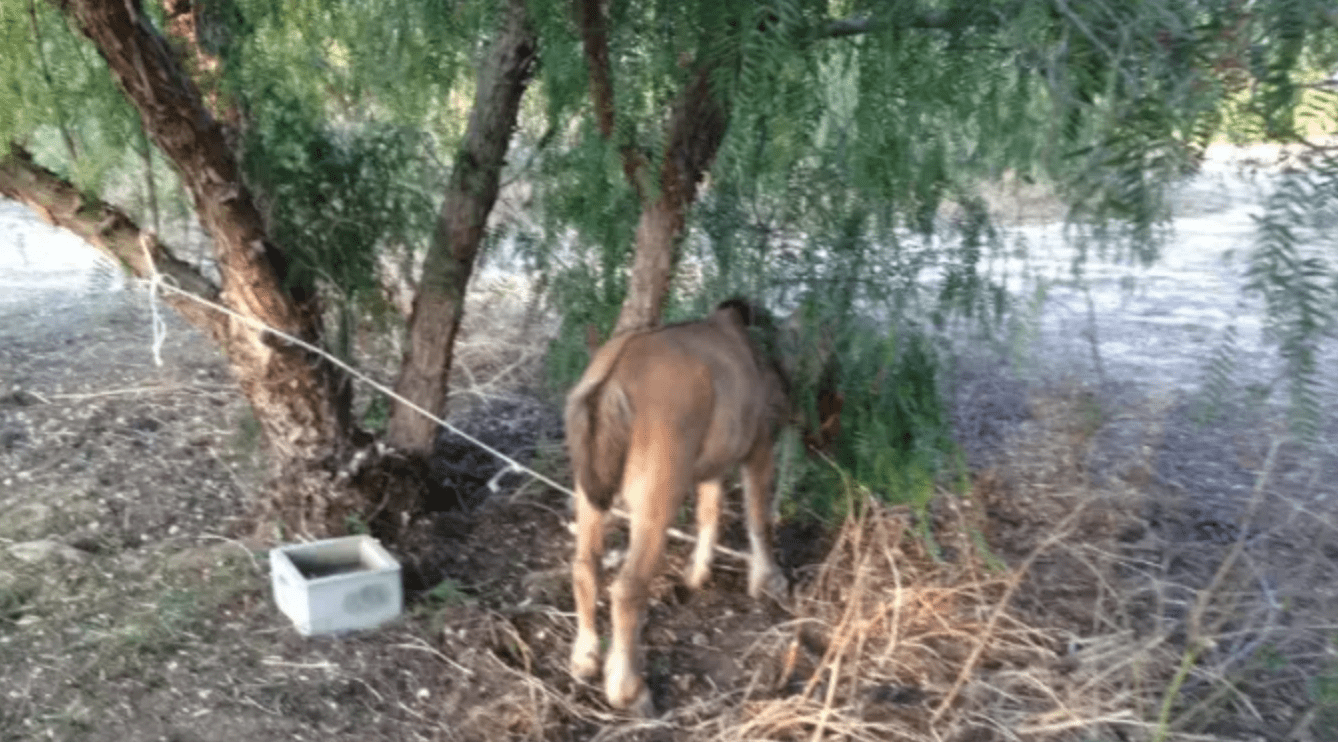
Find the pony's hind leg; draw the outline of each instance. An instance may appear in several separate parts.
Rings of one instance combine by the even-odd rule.
[[[694,590],[701,588],[710,577],[712,556],[718,539],[720,506],[723,488],[720,480],[709,480],[698,484],[696,505],[697,539],[692,560],[686,576],[687,585]]]
[[[604,670],[605,689],[609,703],[617,708],[627,708],[642,716],[652,716],[654,711],[648,689],[640,673],[640,660],[638,646],[649,590],[649,583],[656,571],[663,551],[668,519],[647,518],[634,511],[627,557],[618,577],[610,588],[612,639]]]
[[[609,703],[616,708],[626,708],[641,716],[651,716],[654,710],[649,691],[641,675],[641,659],[638,646],[651,581],[657,572],[666,542],[666,531],[684,496],[692,485],[685,472],[680,472],[671,430],[642,431],[641,437],[634,433],[624,477],[622,491],[630,513],[628,552],[624,563],[610,590],[612,640],[604,668],[605,689]]]
[[[599,671],[599,638],[596,621],[596,613],[600,558],[603,550],[603,512],[593,505],[579,486],[575,492],[576,530],[576,545],[572,568],[572,581],[577,617],[577,634],[573,644],[570,664],[571,674],[580,679],[592,679]]]
[[[742,470],[746,509],[747,527],[751,549],[748,590],[751,597],[757,598],[764,594],[783,600],[786,596],[787,584],[783,574],[775,563],[771,517],[773,466],[771,439],[769,435],[762,435],[745,461]]]

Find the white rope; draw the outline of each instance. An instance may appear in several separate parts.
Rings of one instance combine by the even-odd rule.
[[[569,496],[575,497],[573,490],[524,465],[400,395],[319,347],[216,303],[179,288],[157,272],[156,268],[150,256],[149,264],[153,274],[148,284],[151,295],[156,290],[170,291],[187,299],[229,316],[260,332],[266,332],[320,356],[335,364],[353,377],[366,383],[374,389],[403,404],[460,437],[470,442],[499,459],[507,465],[488,482],[489,489],[496,494],[498,490],[497,483],[501,476],[510,472],[526,474]],[[714,552],[742,561],[749,561],[749,555],[717,544]],[[670,526],[665,533],[679,542],[694,543],[696,538]],[[615,507],[609,510],[614,516],[624,520],[630,520],[629,514]],[[157,343],[157,318],[155,314],[155,343]]]
[[[477,446],[507,464],[508,468],[504,469],[489,483],[492,488],[497,478],[508,472],[525,473],[568,495],[574,495],[573,491],[550,478],[528,467],[407,399],[324,350],[298,338],[216,303],[179,288],[163,280],[150,258],[150,266],[154,276],[148,281],[151,294],[157,289],[168,291],[229,316],[260,332],[266,332],[324,358],[342,369],[351,376],[364,382],[376,390],[418,412],[454,434]],[[157,318],[155,314],[155,343],[157,343]]]
[[[146,257],[151,274],[149,281],[149,302],[152,320],[152,331],[153,337],[152,350],[155,364],[158,368],[163,366],[161,351],[166,338],[166,323],[161,314],[157,299],[157,290],[162,284],[162,275],[158,272],[152,255],[151,242],[154,233],[145,230],[140,237],[140,244]]]

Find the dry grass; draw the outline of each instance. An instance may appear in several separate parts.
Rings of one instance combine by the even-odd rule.
[[[857,515],[844,522],[828,557],[797,590],[789,619],[757,634],[741,663],[748,667],[747,681],[672,709],[654,721],[633,721],[607,713],[594,694],[575,694],[548,680],[552,673],[511,669],[526,692],[498,699],[475,719],[528,708],[527,734],[518,734],[513,715],[509,737],[540,736],[556,720],[578,721],[593,739],[758,740],[1186,740],[1274,738],[1267,730],[1288,729],[1289,739],[1319,740],[1334,729],[1318,723],[1334,711],[1322,702],[1288,719],[1295,710],[1250,690],[1258,678],[1243,671],[1261,646],[1301,634],[1312,652],[1333,651],[1321,611],[1295,615],[1285,630],[1275,594],[1262,591],[1268,558],[1243,536],[1257,537],[1268,499],[1282,500],[1273,487],[1279,444],[1264,454],[1235,539],[1222,543],[1191,577],[1169,573],[1169,544],[1157,542],[1144,517],[1170,405],[1154,398],[1113,418],[1094,408],[1098,401],[1082,390],[1065,390],[1035,399],[1032,420],[1013,436],[994,467],[981,473],[968,496],[941,495],[928,525],[904,509],[875,503],[865,492]],[[1121,426],[1136,431],[1121,461],[1096,466],[1102,435]],[[496,738],[501,730],[487,724],[472,728],[466,738]],[[937,560],[926,545],[926,525],[942,558]],[[1325,667],[1321,661],[1301,674],[1312,679]],[[1295,518],[1274,532],[1296,532]]]
[[[1076,537],[1083,509],[1076,510],[1016,568],[994,570],[969,534],[977,528],[969,512],[953,508],[957,528],[948,535],[955,559],[938,562],[929,555],[908,511],[866,501],[858,516],[847,520],[828,559],[795,599],[793,619],[761,634],[743,659],[754,671],[745,685],[675,709],[655,721],[634,722],[600,710],[598,703],[580,702],[536,674],[499,661],[497,666],[513,675],[519,688],[471,712],[466,737],[495,738],[499,732],[513,737],[522,727],[534,735],[556,716],[598,725],[598,740],[655,738],[657,731],[684,740],[942,740],[1107,738],[1117,729],[1134,738],[1146,736],[1139,698],[1147,696],[1147,678],[1168,675],[1174,658],[1158,651],[1162,641],[1141,639],[1117,631],[1085,637],[1080,642],[1067,630],[1030,624],[1009,606],[1036,560]],[[529,721],[517,721],[524,708]]]
[[[950,536],[955,559],[936,562],[927,552],[908,511],[869,502],[844,527],[830,557],[798,601],[795,621],[758,640],[757,655],[785,657],[779,674],[760,681],[736,708],[695,729],[694,737],[713,740],[758,739],[952,740],[1006,738],[1049,739],[1116,727],[1137,727],[1140,723],[1129,703],[1128,663],[1110,663],[1112,656],[1128,657],[1128,644],[1118,635],[1095,637],[1075,652],[1065,631],[1029,624],[1008,606],[1037,558],[1074,538],[1082,509],[1074,510],[1018,567],[994,570],[969,535],[977,527],[962,510],[952,507],[958,528]]]

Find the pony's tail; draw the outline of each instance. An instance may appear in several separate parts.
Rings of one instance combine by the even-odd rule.
[[[613,340],[597,353],[582,378],[568,395],[565,411],[566,440],[576,485],[592,505],[601,510],[608,509],[621,482],[630,434],[631,412],[630,405],[622,388],[610,379],[628,335]]]

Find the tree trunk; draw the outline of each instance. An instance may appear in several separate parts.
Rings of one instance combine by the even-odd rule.
[[[707,172],[727,130],[729,112],[710,87],[710,68],[702,67],[683,91],[671,115],[660,177],[659,197],[650,203],[644,200],[636,234],[636,251],[626,297],[614,330],[614,334],[658,325],[678,258],[678,248],[689,208],[695,199],[697,185]]]
[[[146,133],[175,166],[192,198],[201,223],[211,236],[222,280],[220,299],[236,313],[314,344],[321,340],[319,304],[309,287],[285,285],[286,257],[268,241],[262,219],[242,179],[221,128],[168,44],[143,15],[140,0],[52,0],[98,48],[131,104],[138,110]],[[276,475],[330,463],[343,453],[351,431],[348,386],[335,368],[299,348],[233,319],[226,321],[221,342],[260,424]]]
[[[662,199],[643,206],[635,236],[636,248],[627,291],[613,334],[651,327],[659,324],[663,307],[677,260],[677,242],[685,217],[685,207],[676,208]]]
[[[627,292],[613,335],[658,324],[677,261],[677,250],[689,208],[696,197],[696,189],[718,150],[728,126],[728,109],[709,84],[713,67],[701,64],[678,98],[670,117],[658,190],[648,187],[650,162],[632,142],[617,142],[625,176],[640,198],[643,206],[636,233],[636,250]],[[597,124],[604,139],[612,141],[616,128],[604,0],[578,0],[575,10],[583,44]]]
[[[536,61],[536,38],[527,16],[523,0],[509,0],[503,26],[480,67],[476,96],[465,137],[458,153],[425,262],[409,324],[410,341],[395,388],[396,392],[427,410],[440,414],[445,408],[454,343],[463,312],[464,296],[489,214],[497,198],[501,172],[523,94]],[[427,456],[432,450],[437,424],[397,401],[392,409],[387,433],[388,443],[411,454]]]

